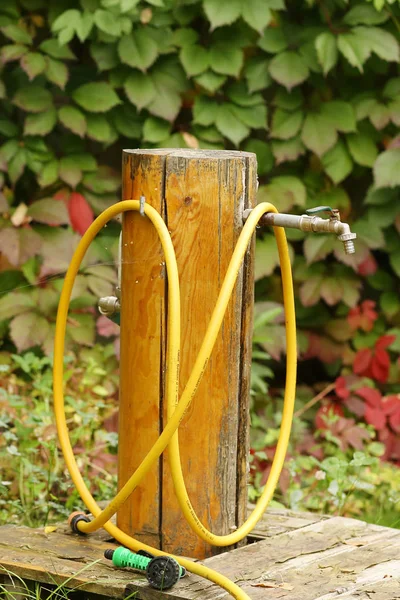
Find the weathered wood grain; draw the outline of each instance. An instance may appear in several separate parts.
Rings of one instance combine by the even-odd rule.
[[[148,219],[133,212],[124,214],[122,233],[121,333],[120,344],[120,393],[119,416],[118,474],[119,488],[123,485],[138,466],[158,437],[160,430],[160,413],[159,398],[163,383],[162,371],[165,318],[165,272],[162,248],[155,230]],[[122,530],[155,547],[160,547],[160,527],[161,495],[159,474],[161,465],[156,463],[118,513],[117,523]],[[163,216],[164,212],[164,169],[165,157],[163,153],[144,153],[125,152],[123,156],[123,199],[138,199],[143,193],[147,202]]]
[[[177,258],[181,291],[182,335],[180,393],[184,388],[202,341],[234,248],[242,228],[243,209],[254,205],[256,193],[256,155],[241,152],[177,150],[124,151],[124,198],[146,195],[146,200],[162,214],[170,231]],[[245,269],[241,271],[214,350],[195,397],[180,428],[180,440],[183,470],[192,502],[202,522],[217,534],[227,534],[243,522],[247,495],[248,412],[253,292],[253,270],[254,249],[252,245],[247,253]],[[121,485],[139,463],[166,421],[164,398],[167,293],[161,248],[150,225],[137,214],[124,216],[123,244],[121,339],[121,384],[119,470]],[[184,521],[174,493],[168,462],[163,455],[158,472],[155,467],[121,510],[117,522],[124,530],[166,551],[201,558],[220,551],[199,540]]]
[[[400,531],[368,524],[359,521],[337,517],[330,518],[287,511],[268,511],[262,522],[261,528],[270,536],[262,541],[206,559],[203,563],[231,578],[243,588],[252,600],[278,599],[297,600],[393,600],[400,598]],[[225,592],[205,580],[189,575],[168,592],[159,592],[150,588],[145,578],[130,570],[118,570],[103,558],[104,549],[112,546],[100,532],[86,537],[71,534],[63,525],[54,532],[46,535],[43,529],[33,529],[5,526],[0,528],[0,564],[26,580],[43,582],[49,584],[67,582],[67,587],[80,589],[100,597],[121,599],[137,590],[136,600],[151,600],[215,600],[229,597]]]

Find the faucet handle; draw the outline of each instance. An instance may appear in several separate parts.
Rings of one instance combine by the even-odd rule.
[[[326,212],[330,213],[330,218],[334,220],[340,220],[340,214],[338,209],[335,209],[329,206],[320,206],[309,209],[305,211],[307,215],[311,216],[317,214],[321,212]]]

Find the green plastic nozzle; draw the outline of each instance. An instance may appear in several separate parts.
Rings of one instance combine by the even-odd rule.
[[[114,550],[110,549],[106,550],[104,554],[105,558],[112,560],[113,564],[117,567],[121,568],[128,567],[141,571],[145,571],[147,579],[150,585],[157,589],[168,589],[174,585],[182,577],[186,575],[186,569],[180,566],[174,558],[167,556],[155,556],[131,552],[128,548],[120,547]]]

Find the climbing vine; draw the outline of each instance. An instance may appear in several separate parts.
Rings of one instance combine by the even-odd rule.
[[[300,213],[316,204],[336,206],[358,235],[356,255],[347,257],[333,237],[305,235],[297,231],[288,231],[293,261],[299,331],[300,381],[312,387],[320,381],[337,379],[336,389],[323,399],[316,418],[320,426],[331,407],[343,426],[333,432],[338,439],[353,427],[348,421],[355,418],[376,428],[387,458],[400,461],[399,422],[400,364],[400,84],[399,67],[400,3],[396,0],[349,1],[343,0],[229,0],[2,0],[0,7],[0,333],[3,351],[23,352],[31,347],[51,353],[56,309],[62,278],[78,240],[97,213],[118,199],[120,154],[123,147],[235,148],[257,153],[259,168],[259,198],[274,202],[279,210]],[[115,281],[118,223],[111,223],[91,249],[75,289],[71,309],[68,344],[92,345],[97,337],[115,336],[115,328],[95,316],[96,298],[112,293]],[[264,232],[257,241],[256,299],[269,298],[270,306],[257,301],[257,315],[281,305],[278,260],[272,233]],[[265,386],[272,356],[280,384],[279,365],[284,352],[282,310],[276,310],[272,320],[261,325],[255,364],[255,402]],[[357,449],[360,432],[347,439]]]

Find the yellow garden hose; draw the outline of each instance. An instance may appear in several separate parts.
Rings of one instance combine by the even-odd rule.
[[[138,541],[123,532],[109,521],[133,491],[168,445],[170,461],[176,495],[186,519],[193,530],[203,539],[213,545],[225,546],[237,543],[249,533],[260,519],[272,497],[282,469],[287,449],[293,414],[295,394],[297,352],[294,301],[291,267],[285,233],[282,228],[274,228],[281,266],[286,328],[287,358],[286,386],[280,435],[269,477],[259,501],[247,521],[237,531],[225,536],[219,536],[208,531],[200,521],[192,508],[183,479],[179,452],[178,427],[195,394],[217,338],[237,277],[243,258],[260,217],[267,212],[278,212],[271,203],[260,203],[250,214],[239,237],[205,336],[190,377],[179,401],[180,303],[179,280],[175,254],[170,235],[162,218],[151,206],[145,205],[145,213],[156,229],[164,251],[168,278],[169,295],[168,300],[167,389],[168,421],[162,433],[136,470],[115,497],[103,511],[99,508],[79,472],[71,445],[65,416],[63,386],[63,365],[66,325],[71,294],[74,282],[84,256],[91,242],[103,226],[120,212],[140,210],[140,202],[136,200],[125,200],[105,210],[90,226],[80,241],[72,259],[66,275],[59,303],[56,326],[54,353],[54,404],[58,434],[65,460],[73,481],[83,501],[95,518],[89,523],[79,522],[77,526],[82,533],[92,532],[103,526],[118,542],[134,551],[144,549],[156,555],[166,554]],[[215,571],[186,559],[178,558],[179,563],[192,573],[206,578],[222,587],[238,600],[249,600],[248,596],[235,584]]]

